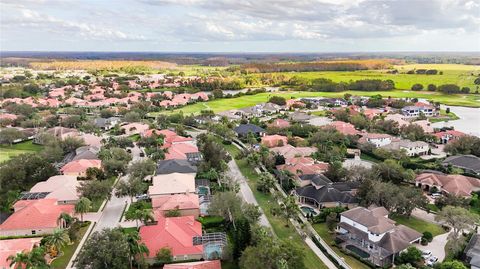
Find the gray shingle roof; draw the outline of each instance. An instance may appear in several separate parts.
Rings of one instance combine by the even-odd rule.
[[[157,167],[156,174],[158,175],[162,174],[179,173],[196,173],[197,171],[197,167],[191,165],[187,160],[179,159],[173,159],[171,160],[166,160],[160,161],[157,163]]]
[[[237,134],[241,135],[245,135],[249,133],[250,132],[255,133],[259,133],[264,132],[266,131],[262,128],[253,124],[242,124],[234,128],[234,130]]]
[[[443,163],[444,164],[449,164],[474,171],[477,173],[480,173],[480,158],[473,155],[455,155],[457,156],[452,156],[445,159]]]

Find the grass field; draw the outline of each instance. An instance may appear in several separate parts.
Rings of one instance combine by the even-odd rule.
[[[465,86],[470,87],[472,91],[475,91],[477,85],[474,85],[474,81],[480,71],[480,66],[452,64],[416,64],[412,65],[404,65],[394,66],[400,73],[398,74],[391,74],[385,73],[389,70],[379,70],[351,71],[341,72],[337,71],[319,72],[291,72],[271,73],[278,75],[282,74],[287,77],[291,77],[295,76],[301,78],[309,80],[320,78],[325,78],[330,79],[336,82],[347,82],[351,80],[372,79],[378,79],[385,80],[390,79],[394,81],[397,89],[411,89],[411,86],[416,83],[420,83],[426,88],[428,84],[432,84],[439,85],[453,83],[461,87]],[[414,69],[436,69],[444,73],[441,75],[429,75],[403,74],[401,73]],[[257,76],[261,76],[263,74],[257,74]]]
[[[291,224],[287,228],[285,225],[286,223],[284,219],[274,216],[270,213],[270,209],[275,202],[271,195],[267,195],[256,190],[256,182],[259,176],[247,163],[245,159],[235,159],[236,162],[244,176],[248,179],[248,183],[257,201],[264,212],[278,238],[289,241],[300,247],[305,255],[304,261],[306,268],[310,269],[311,268],[322,269],[327,268],[315,254],[303,241],[298,233],[294,229]],[[240,151],[233,145],[227,145],[226,148],[234,158]]]
[[[11,146],[5,145],[0,145],[0,163],[1,163],[8,160],[13,157],[21,154],[28,153],[39,152],[43,147],[39,145],[33,144],[32,141],[25,141],[27,142],[23,142],[15,144]]]
[[[395,215],[390,217],[391,219],[395,220],[398,224],[402,224],[415,230],[421,233],[427,231],[431,232],[434,237],[441,234],[445,233],[445,230],[440,226],[436,224],[430,223],[412,216],[408,217]]]
[[[247,95],[235,98],[225,99],[221,99],[205,102],[201,102],[185,106],[177,109],[161,112],[150,113],[149,115],[153,117],[156,115],[164,113],[168,114],[181,111],[185,114],[196,114],[203,110],[212,110],[215,112],[219,112],[234,109],[239,109],[255,105],[259,103],[266,102],[270,97],[275,95],[282,96],[288,99],[292,98],[313,97],[343,97],[345,93],[349,93],[353,95],[364,96],[371,96],[380,94],[385,97],[400,98],[404,98],[408,97],[413,98],[418,98],[432,100],[443,104],[455,106],[480,107],[480,94],[474,94],[464,95],[462,94],[448,95],[436,92],[423,92],[411,91],[394,90],[390,91],[383,91],[373,92],[357,91],[335,92],[306,92],[294,91],[270,93],[262,93],[254,95]]]

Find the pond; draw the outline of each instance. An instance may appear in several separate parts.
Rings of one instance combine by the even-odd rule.
[[[449,127],[453,127],[457,130],[463,132],[467,134],[474,135],[480,137],[480,108],[475,108],[456,106],[449,106],[441,105],[441,109],[450,108],[450,111],[456,114],[460,119],[452,121],[444,122],[439,122],[431,124],[435,128]]]

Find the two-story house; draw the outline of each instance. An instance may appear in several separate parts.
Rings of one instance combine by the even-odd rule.
[[[383,207],[370,208],[356,207],[340,214],[341,216],[340,221],[337,227],[337,240],[341,241],[340,246],[344,249],[350,251],[378,266],[384,267],[393,264],[396,256],[411,244],[420,242],[422,234],[410,228],[403,225],[396,225],[395,221],[388,218],[388,211]]]

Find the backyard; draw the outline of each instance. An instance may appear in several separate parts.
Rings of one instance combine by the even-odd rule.
[[[33,144],[31,140],[30,141],[20,142],[22,143],[13,144],[12,146],[6,145],[0,145],[0,163],[6,161],[15,156],[26,153],[32,153],[41,151],[43,147],[39,145]]]

